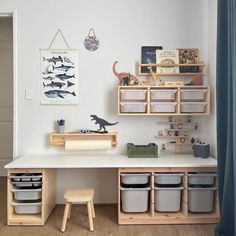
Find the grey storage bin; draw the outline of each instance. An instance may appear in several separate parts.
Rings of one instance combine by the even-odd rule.
[[[151,102],[150,105],[150,112],[153,113],[157,112],[158,113],[174,113],[176,110],[176,104],[178,103],[172,102]]]
[[[121,102],[120,104],[120,108],[121,112],[139,113],[145,113],[147,108],[147,103],[139,102],[140,103],[136,102],[137,103],[125,102],[126,103]]]
[[[151,189],[152,188],[148,187],[146,188],[120,188],[121,190],[121,197],[122,207],[122,211],[127,212],[144,212],[148,211],[149,199],[149,193]]]
[[[206,89],[182,89],[181,92],[181,101],[204,101],[205,99],[205,95],[207,91]]]
[[[121,183],[123,184],[132,185],[147,184],[149,183],[149,179],[150,175],[149,173],[131,173],[133,174],[127,173],[122,173],[121,176]]]
[[[205,109],[206,103],[200,103],[188,102],[184,103],[185,102],[181,103],[181,112],[184,113],[204,113],[205,111]]]
[[[204,213],[211,212],[214,210],[214,201],[215,191],[218,189],[215,187],[211,188],[188,188],[188,196],[189,202],[188,207],[189,205],[189,211],[192,212],[200,213],[200,212]]]
[[[215,177],[217,176],[217,173],[188,173],[188,184],[191,185],[213,185],[215,181]]]
[[[145,101],[146,99],[147,90],[140,90],[142,89],[138,90],[137,89],[135,90],[120,90],[120,92],[121,100],[123,101],[127,100],[126,101],[130,100],[130,101],[134,100],[132,101]]]
[[[24,200],[39,200],[41,199],[41,195],[42,189],[33,189],[35,190],[29,189],[21,189],[23,190],[17,189],[11,189],[11,193],[12,191],[14,195],[14,199],[19,201]]]
[[[155,184],[160,185],[176,185],[181,184],[182,180],[182,176],[185,174],[182,173],[156,173],[154,174],[155,180]]]
[[[42,206],[41,202],[37,203],[18,203],[14,202],[10,205],[14,206],[15,212],[15,213],[20,214],[37,214],[41,212],[41,204]]]
[[[210,145],[208,144],[194,144],[192,150],[193,148],[193,156],[196,157],[206,158],[209,157],[210,153]]]
[[[184,188],[185,187],[169,188],[159,187],[155,187],[155,210],[159,212],[176,212],[180,211],[181,205],[181,193]]]

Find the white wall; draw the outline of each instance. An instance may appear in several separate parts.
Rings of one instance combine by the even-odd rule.
[[[165,118],[153,117],[117,117],[117,79],[113,76],[111,68],[114,61],[119,60],[118,71],[124,71],[135,72],[135,63],[140,60],[141,45],[161,45],[165,48],[195,47],[200,49],[204,61],[207,57],[207,29],[205,25],[208,13],[205,12],[205,0],[141,0],[137,1],[133,0],[97,0],[93,1],[71,0],[44,0],[39,1],[1,0],[0,8],[16,8],[18,13],[18,91],[18,151],[18,155],[33,153],[51,153],[64,152],[61,150],[48,148],[48,133],[54,130],[54,123],[56,119],[62,118],[66,120],[67,131],[83,128],[95,129],[97,127],[90,121],[89,114],[96,114],[112,122],[119,121],[118,125],[110,128],[110,131],[118,131],[119,137],[119,147],[115,152],[125,152],[125,146],[126,142],[142,143],[157,142],[154,137],[159,129],[156,121]],[[62,30],[71,48],[79,48],[79,106],[40,106],[40,98],[39,49],[48,47],[58,27]],[[114,202],[116,194],[116,170],[74,170],[70,171],[58,170],[58,202],[62,202],[62,192],[70,186],[91,186],[95,187],[97,202]],[[83,41],[92,26],[100,40],[100,48],[95,52],[88,52],[83,45]],[[25,101],[24,96],[24,88],[32,88],[34,92],[34,99]],[[59,39],[54,46],[59,47],[65,47]],[[200,122],[205,123],[201,117]],[[74,181],[75,177],[79,182]]]

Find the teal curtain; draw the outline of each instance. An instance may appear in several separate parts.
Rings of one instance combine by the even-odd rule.
[[[218,165],[219,195],[221,215],[221,220],[217,227],[216,232],[216,236],[236,236],[236,0],[218,0],[218,21],[217,44],[217,81],[216,85],[217,89],[217,133]]]

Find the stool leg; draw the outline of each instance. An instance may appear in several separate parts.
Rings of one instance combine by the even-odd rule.
[[[90,231],[94,231],[93,220],[92,215],[92,211],[91,202],[89,202],[91,201],[87,202],[87,209],[88,213],[89,223]]]
[[[69,203],[69,207],[67,219],[70,219],[71,215],[71,211],[72,203]]]
[[[65,206],[64,211],[63,222],[62,220],[61,231],[64,232],[65,232],[67,220],[68,214],[70,203],[66,203]]]
[[[95,214],[94,205],[93,201],[91,201],[92,215],[93,218],[95,218]]]

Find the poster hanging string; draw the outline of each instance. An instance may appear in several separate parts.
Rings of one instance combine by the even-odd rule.
[[[68,49],[70,49],[70,48],[61,30],[62,29],[58,29],[53,38],[53,39],[50,44],[48,49],[51,49],[51,47],[55,40],[58,34],[59,34],[59,32],[62,37]]]

